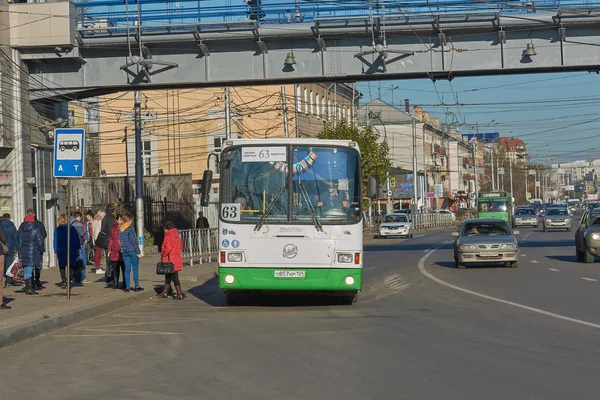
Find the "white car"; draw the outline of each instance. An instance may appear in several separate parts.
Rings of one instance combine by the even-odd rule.
[[[392,213],[384,216],[381,223],[379,227],[379,238],[385,238],[389,236],[403,236],[409,238],[413,238],[413,225],[410,221],[408,215],[403,213]]]
[[[456,215],[450,211],[448,210],[434,210],[431,212],[436,213],[443,215],[450,215],[452,219],[452,221],[455,221],[456,219]]]

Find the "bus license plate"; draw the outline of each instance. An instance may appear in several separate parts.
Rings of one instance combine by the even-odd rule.
[[[305,271],[301,270],[276,270],[273,275],[277,278],[305,278]]]
[[[480,257],[498,257],[499,255],[499,253],[495,252],[481,252],[480,255]]]

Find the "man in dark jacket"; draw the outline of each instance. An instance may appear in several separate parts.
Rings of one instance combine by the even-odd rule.
[[[0,274],[0,310],[4,310],[12,308],[4,304],[3,291],[3,280],[4,274]],[[8,245],[5,244],[8,242],[8,235],[0,223],[0,244],[4,245],[1,247],[4,251],[4,247]],[[3,264],[5,256],[1,250],[0,255],[0,264]]]
[[[4,261],[4,274],[6,274],[9,266],[13,263],[16,250],[17,236],[18,235],[17,230],[14,224],[10,219],[11,217],[9,213],[4,213],[0,222],[0,226],[3,228],[7,235],[7,240],[5,243],[8,248],[8,252],[5,254]],[[7,285],[12,283],[12,279],[7,276]]]
[[[85,233],[84,225],[82,221],[82,216],[81,212],[77,211],[72,214],[70,218],[70,225],[76,229],[80,243],[80,251],[78,259],[78,264],[77,268],[79,268],[81,272],[75,272],[74,275],[75,281],[83,283],[88,283],[86,279],[85,238],[86,234]],[[83,252],[81,251],[83,248]]]
[[[33,275],[34,273],[34,279],[35,289],[42,289],[41,278],[41,271],[42,267],[41,262],[43,258],[43,254],[45,251],[45,244],[43,241],[40,259],[40,263],[34,266]],[[47,233],[44,224],[38,220],[34,208],[27,208],[27,215],[31,215],[34,219],[34,223],[41,233],[44,242],[47,236]]]
[[[113,226],[115,222],[114,214],[115,208],[111,203],[106,206],[106,214],[102,219],[100,232],[96,240],[96,246],[103,248],[106,255],[107,253],[108,241],[110,237]],[[110,261],[109,257],[106,257],[106,269],[109,270]]]
[[[35,217],[31,214],[27,214],[18,231],[17,244],[17,251],[24,269],[25,293],[29,295],[37,294],[34,290],[34,284],[33,271],[36,265],[41,265],[41,258],[44,247],[44,239],[39,225],[35,223]]]

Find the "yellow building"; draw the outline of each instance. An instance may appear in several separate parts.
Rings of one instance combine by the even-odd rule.
[[[194,179],[200,179],[207,165],[207,155],[213,152],[219,152],[227,131],[225,115],[225,91],[220,88],[208,89],[142,91],[142,153],[145,175],[191,173]],[[360,94],[350,86],[342,84],[285,85],[285,97],[281,86],[240,87],[230,89],[230,131],[232,137],[255,138],[284,137],[287,130],[289,137],[314,136],[321,132],[325,123],[343,120],[354,120]],[[94,114],[88,110],[98,110],[99,129],[96,142],[87,144],[90,151],[98,144],[99,157],[94,159],[103,175],[135,175],[135,156],[133,111],[134,97],[133,91],[100,97],[95,101],[71,103],[69,111],[73,116],[73,126],[83,126],[89,131]],[[287,114],[287,127],[284,121],[284,114]]]

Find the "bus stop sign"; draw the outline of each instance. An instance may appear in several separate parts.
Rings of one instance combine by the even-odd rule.
[[[85,137],[85,130],[77,128],[59,128],[55,129],[54,142],[54,166],[53,171],[54,177],[59,178],[81,177],[84,175]]]

